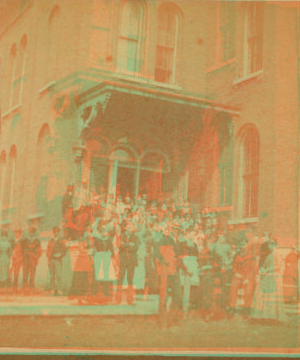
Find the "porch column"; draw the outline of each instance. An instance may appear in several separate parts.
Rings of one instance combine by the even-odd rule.
[[[75,153],[75,162],[76,166],[75,171],[75,181],[77,186],[80,186],[81,184],[82,169],[83,155],[84,148],[79,146],[79,147],[72,148]]]
[[[139,192],[139,186],[140,170],[140,161],[138,161],[137,164],[135,178],[134,194],[135,198],[136,198]]]
[[[110,162],[109,166],[108,185],[108,191],[107,196],[110,194],[116,195],[117,176],[118,160],[116,159],[111,159]]]

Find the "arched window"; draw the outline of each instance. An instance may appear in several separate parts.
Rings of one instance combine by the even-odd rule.
[[[6,155],[5,151],[2,151],[0,158],[0,198],[1,196],[0,202],[0,206],[2,212],[3,203],[4,191],[5,185],[4,180],[5,182],[5,169],[6,159]]]
[[[9,209],[14,205],[15,193],[16,168],[17,150],[15,145],[14,144],[11,148],[9,156],[8,163],[7,171],[5,175],[5,186],[3,200],[3,208],[5,209]]]
[[[44,124],[40,131],[38,138],[37,149],[37,153],[36,160],[37,158],[36,169],[36,185],[40,182],[42,174],[43,175],[44,175],[48,174],[49,160],[48,145],[50,134],[50,130],[48,125]]]
[[[16,44],[13,44],[9,55],[7,67],[7,84],[6,101],[7,110],[10,110],[12,107],[12,97],[13,87],[16,69],[17,48]]]
[[[25,76],[26,51],[27,43],[27,39],[26,35],[24,35],[21,40],[18,54],[16,59],[15,74],[12,83],[12,107],[14,107],[20,104],[21,102],[22,91],[23,89],[23,84]]]
[[[252,127],[245,132],[242,140],[241,153],[241,181],[240,198],[242,199],[243,215],[245,217],[256,217],[258,213],[258,197],[259,163],[259,135],[257,129]]]
[[[153,199],[157,199],[159,194],[163,190],[164,180],[164,174],[170,172],[170,164],[167,157],[162,153],[155,150],[146,151],[142,156],[140,166],[139,185],[139,192],[142,194],[147,194],[148,200]]]
[[[130,1],[123,5],[122,12],[119,36],[118,45],[118,57],[117,62],[118,70],[135,75],[139,75],[144,72],[145,62],[145,48],[147,28],[147,9],[143,2],[137,1]]]
[[[218,206],[228,206],[232,205],[233,177],[233,125],[232,121],[224,118],[220,118],[217,123],[214,136],[214,159],[216,162],[216,187],[212,190],[216,193],[212,195],[218,200],[216,202]]]
[[[48,25],[49,37],[49,46],[48,50],[49,54],[48,62],[49,70],[49,76],[48,81],[55,79],[57,68],[58,70],[60,52],[61,38],[62,34],[61,33],[61,11],[59,6],[55,5],[53,8],[49,17]]]
[[[158,21],[156,53],[155,78],[156,81],[172,84],[176,83],[175,82],[176,70],[176,61],[178,49],[178,43],[179,21],[178,12],[172,7],[162,7],[158,12]]]

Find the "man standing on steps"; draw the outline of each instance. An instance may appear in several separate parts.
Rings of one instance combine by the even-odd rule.
[[[51,285],[55,295],[62,295],[61,288],[62,264],[62,259],[66,253],[66,248],[63,241],[60,237],[60,228],[56,226],[53,229],[53,238],[49,241],[47,249],[47,255],[49,268]]]
[[[177,240],[178,234],[174,226],[172,235],[170,229],[166,228],[162,237],[157,244],[156,250],[156,254],[158,269],[158,273],[160,276],[160,300],[159,307],[160,317],[162,322],[166,321],[167,311],[167,297],[170,290],[172,299],[170,315],[171,315],[170,320],[176,320],[182,307],[182,294],[179,273],[179,267],[190,276],[185,266],[180,260],[180,251],[179,244]]]
[[[133,283],[135,268],[138,264],[137,257],[137,253],[139,246],[140,241],[139,240],[135,233],[135,229],[128,221],[125,227],[121,231],[121,244],[119,249],[120,265],[120,269],[116,297],[116,304],[121,303],[122,297],[122,287],[126,272],[127,272],[128,291],[127,298],[127,303],[134,306],[134,294]]]
[[[23,285],[26,286],[28,285],[28,279],[29,281],[29,286],[33,288],[34,287],[36,268],[39,259],[42,253],[41,242],[37,235],[37,230],[35,224],[30,224],[28,232],[21,241],[21,245],[23,256],[24,277],[23,281]]]

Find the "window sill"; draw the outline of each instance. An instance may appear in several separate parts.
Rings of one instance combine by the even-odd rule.
[[[253,73],[241,78],[237,78],[233,83],[233,86],[239,85],[255,79],[259,79],[260,80],[262,73],[263,75],[263,70],[259,70],[259,71]]]
[[[10,116],[11,115],[12,115],[20,110],[21,106],[21,104],[19,104],[17,105],[11,109],[7,111],[7,112],[2,115],[2,117],[3,119]]]
[[[12,83],[14,83],[18,81],[23,78],[26,74],[26,72],[22,72],[24,73],[20,73],[19,75],[15,76],[15,77],[12,81]]]
[[[38,91],[38,93],[42,94],[43,93],[47,91],[53,87],[56,83],[57,82],[53,81],[49,83]]]
[[[219,63],[213,66],[208,68],[206,71],[206,73],[210,73],[225,67],[236,62],[236,58],[232,58],[234,59],[231,59],[225,62]]]
[[[251,218],[246,218],[230,220],[228,221],[228,225],[232,225],[245,224],[250,224],[257,223],[259,222],[259,218],[258,217],[255,217]]]
[[[38,220],[43,218],[44,217],[44,213],[43,212],[39,212],[41,213],[37,213],[29,216],[28,217],[27,219],[30,220]]]
[[[12,205],[8,207],[2,207],[2,215],[3,213],[6,214],[10,214],[14,212],[15,210],[16,212],[17,207],[16,203],[15,205]]]

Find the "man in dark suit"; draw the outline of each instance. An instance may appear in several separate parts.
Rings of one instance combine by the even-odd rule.
[[[63,197],[62,204],[62,211],[64,226],[65,237],[68,238],[72,238],[73,232],[71,225],[72,225],[71,220],[72,211],[74,204],[74,186],[71,184],[69,184],[65,193]]]
[[[34,287],[36,268],[38,261],[42,253],[41,242],[37,235],[37,230],[34,224],[29,227],[28,232],[21,241],[21,245],[23,257],[24,276],[23,283],[24,287],[28,285],[28,279],[30,287]]]
[[[51,285],[54,292],[54,295],[58,295],[62,294],[61,291],[61,287],[62,265],[62,259],[66,254],[66,248],[63,241],[60,237],[60,228],[55,226],[53,229],[53,238],[49,241],[47,249],[47,255],[49,268]]]
[[[118,290],[116,300],[117,304],[121,302],[121,293],[122,287],[126,272],[127,272],[128,291],[127,302],[128,304],[132,305],[134,304],[133,281],[134,276],[135,268],[138,264],[137,257],[137,253],[139,246],[139,238],[135,234],[135,230],[129,222],[127,222],[125,228],[122,229],[121,236],[121,244],[119,249],[120,265],[120,270],[118,282]]]

